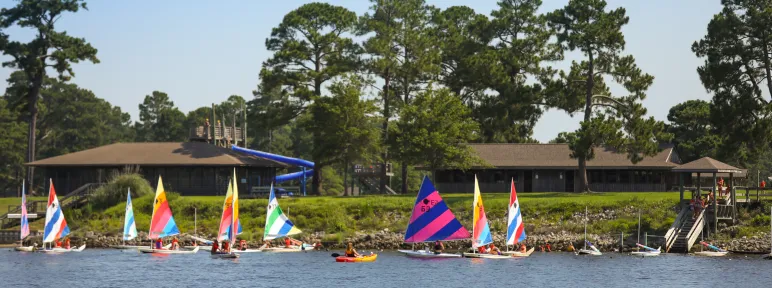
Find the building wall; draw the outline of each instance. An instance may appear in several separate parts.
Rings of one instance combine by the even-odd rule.
[[[157,185],[159,174],[162,178],[166,191],[173,191],[185,195],[224,195],[227,190],[228,179],[233,175],[233,167],[202,167],[174,166],[162,167],[147,166],[139,168],[139,174],[149,181],[154,190]],[[52,178],[58,193],[63,195],[88,183],[105,183],[114,175],[120,174],[123,168],[115,167],[87,167],[81,168],[67,167],[45,168],[46,176]],[[238,180],[240,193],[246,194],[254,186],[269,186],[275,175],[275,168],[265,167],[235,167]]]

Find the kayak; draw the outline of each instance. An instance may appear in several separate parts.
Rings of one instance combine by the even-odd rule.
[[[377,258],[378,254],[372,254],[363,256],[356,257],[352,257],[340,256],[335,258],[336,263],[337,262],[374,262]]]
[[[422,258],[461,258],[462,256],[461,254],[457,254],[443,253],[435,254],[435,253],[431,251],[421,250],[398,250],[398,252],[402,253],[409,257]]]
[[[533,247],[524,253],[517,251],[510,251],[502,252],[502,254],[507,255],[509,255],[513,257],[527,257],[531,255],[535,250],[535,248]]]

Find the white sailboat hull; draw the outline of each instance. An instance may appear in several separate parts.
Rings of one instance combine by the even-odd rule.
[[[240,257],[240,255],[236,253],[232,252],[230,253],[219,253],[211,254],[212,259],[213,258],[226,259],[236,259]]]
[[[299,246],[290,246],[290,248],[282,247],[276,247],[264,248],[258,249],[264,252],[278,253],[283,252],[298,252],[309,251],[313,249],[314,248],[307,248],[303,249]]]
[[[421,250],[398,250],[398,252],[402,253],[409,257],[422,258],[460,258],[463,256],[460,254],[441,253],[437,254],[431,251]]]
[[[50,253],[54,254],[58,253],[75,252],[79,252],[83,251],[86,247],[86,245],[84,244],[76,248],[72,248],[68,249],[62,248],[42,249],[36,250],[39,252],[46,253]]]
[[[601,252],[589,249],[580,249],[577,251],[577,255],[586,255],[597,256],[601,256],[602,254]]]
[[[32,246],[16,246],[18,247],[14,247],[15,252],[16,251],[23,252],[34,252],[35,250],[36,249]]]
[[[513,257],[527,257],[531,255],[535,250],[534,246],[527,251],[525,253],[518,251],[510,251],[502,252],[502,254],[509,255]]]
[[[497,255],[491,254],[471,253],[463,253],[463,256],[467,258],[473,258],[494,259],[511,259],[515,257],[508,255]]]
[[[635,256],[648,257],[653,257],[658,256],[661,254],[660,247],[655,251],[647,251],[649,250],[643,251],[637,251],[631,252],[631,255]]]
[[[199,250],[204,251],[210,251],[212,250],[212,246],[186,246],[183,248],[188,249],[190,249],[191,250],[197,247],[199,247]]]
[[[702,251],[698,252],[694,252],[693,254],[697,256],[712,257],[722,257],[727,255],[728,253],[728,251],[722,251],[724,252],[718,251]]]
[[[199,248],[197,247],[191,250],[174,250],[164,249],[144,248],[140,248],[138,249],[141,253],[145,253],[166,254],[194,254],[198,252]]]

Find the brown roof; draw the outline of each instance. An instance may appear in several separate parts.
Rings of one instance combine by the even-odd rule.
[[[288,167],[288,165],[275,161],[240,153],[224,148],[202,142],[187,142],[179,143],[150,142],[146,143],[118,143],[40,160],[25,164],[38,167],[53,166],[118,166],[133,165],[156,166],[248,166],[271,167]]]
[[[570,157],[571,152],[567,144],[468,144],[481,158],[494,167],[503,168],[535,168],[558,169],[576,169],[578,165],[577,160]],[[678,166],[679,159],[672,146],[671,145],[661,147],[661,151],[652,157],[646,157],[635,165],[627,158],[627,154],[615,153],[613,149],[601,148],[595,148],[595,158],[587,162],[588,168],[603,169],[601,168],[612,169],[657,168],[669,169]]]
[[[743,171],[740,169],[732,166],[709,157],[703,157],[703,158],[681,165],[678,167],[673,169],[674,172],[696,172],[719,173],[740,173]]]

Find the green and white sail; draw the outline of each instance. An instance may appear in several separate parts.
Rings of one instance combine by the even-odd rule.
[[[278,204],[277,198],[275,196],[273,185],[271,185],[269,200],[267,210],[266,223],[263,236],[264,240],[270,240],[274,239],[302,233],[302,231],[294,226],[294,225],[282,211]]]

